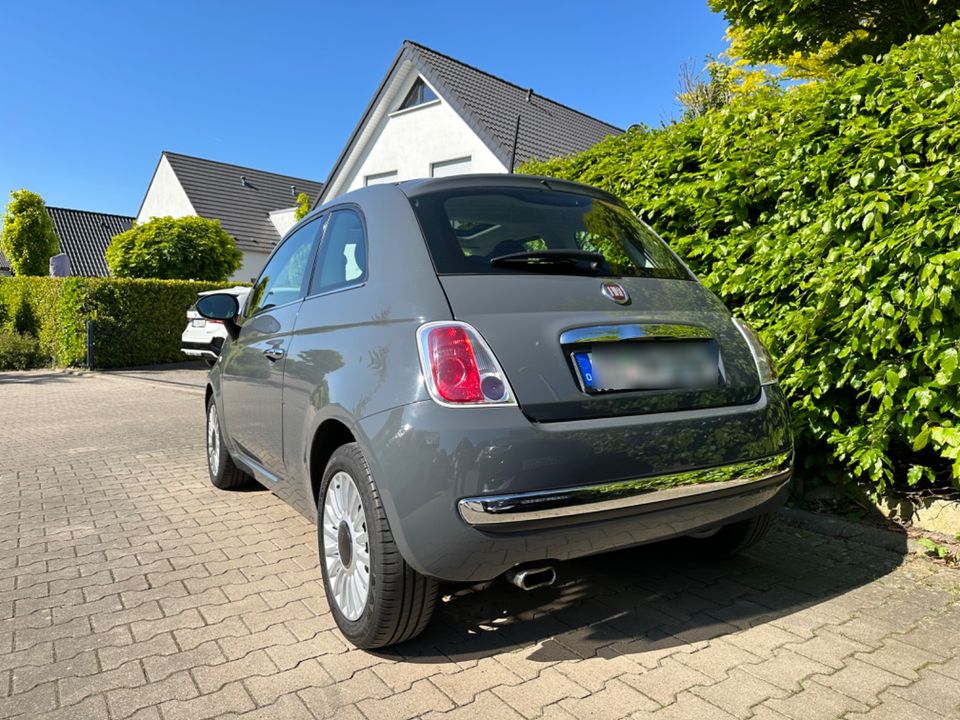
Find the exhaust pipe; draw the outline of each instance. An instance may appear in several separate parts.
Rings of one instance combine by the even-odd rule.
[[[506,574],[507,579],[518,588],[527,591],[554,584],[557,577],[554,567],[550,566],[543,566],[509,570]]]

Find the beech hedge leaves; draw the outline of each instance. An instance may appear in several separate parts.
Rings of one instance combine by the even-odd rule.
[[[182,361],[186,358],[180,353],[181,335],[186,325],[186,310],[196,301],[198,292],[236,285],[226,282],[199,282],[176,280],[74,277],[62,278],[17,276],[0,278],[0,334],[16,334],[24,338],[36,338],[37,352],[32,358],[36,365],[82,366],[86,357],[86,320],[93,320],[95,325],[94,360],[97,368],[114,368]],[[11,340],[0,344],[10,348]]]
[[[657,130],[635,127],[576,156],[525,165],[523,172],[568,178],[605,188],[619,196],[664,235],[712,290],[758,329],[777,360],[782,384],[791,399],[798,436],[798,461],[810,474],[857,482],[880,494],[896,486],[960,485],[960,297],[960,22],[934,35],[923,36],[828,81],[793,87],[785,92],[761,91],[702,117]]]

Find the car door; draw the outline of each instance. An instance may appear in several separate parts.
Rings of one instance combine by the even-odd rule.
[[[358,211],[352,208],[340,208],[332,212],[324,230],[310,286],[297,320],[297,331],[290,345],[284,379],[284,454],[292,478],[304,471],[303,460],[306,455],[311,415],[330,404],[344,404],[345,398],[337,389],[350,364],[371,362],[369,356],[376,330],[369,320],[376,313],[359,289],[364,285],[367,275],[367,250],[364,223]],[[308,513],[315,498],[296,495],[297,483],[292,481],[291,486],[277,492],[302,512]],[[362,409],[351,405],[342,408],[356,417],[362,416]],[[376,388],[353,388],[359,397]],[[289,497],[282,495],[288,490],[294,494]]]
[[[271,475],[266,478],[272,480],[283,473],[282,416],[283,375],[289,343],[309,280],[324,217],[320,217],[301,226],[283,240],[271,257],[251,291],[243,313],[239,335],[236,340],[228,345],[222,361],[221,378],[223,410],[227,432],[236,447],[248,460]]]

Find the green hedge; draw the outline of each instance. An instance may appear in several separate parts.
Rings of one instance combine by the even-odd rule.
[[[812,471],[845,482],[850,476],[877,493],[895,486],[960,485],[960,362],[960,296],[960,30],[956,23],[936,35],[920,37],[830,81],[757,94],[700,118],[654,131],[636,127],[577,156],[524,166],[524,172],[570,178],[605,188],[618,195],[662,233],[727,304],[757,327],[777,358],[783,384],[791,399],[798,431],[798,459]]]
[[[236,284],[171,280],[145,280],[102,278],[55,278],[13,277],[0,279],[0,331],[34,335],[38,340],[42,361],[59,366],[80,366],[86,363],[86,320],[93,320],[95,324],[94,362],[97,368],[127,367],[179,361],[186,358],[180,352],[180,337],[186,325],[185,313],[200,291],[232,286]]]
[[[38,342],[34,336],[27,334],[22,334],[14,332],[0,331],[0,370],[24,370],[36,367],[40,360]]]

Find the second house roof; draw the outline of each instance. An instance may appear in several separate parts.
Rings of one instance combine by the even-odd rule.
[[[323,185],[319,182],[171,152],[163,152],[195,211],[201,217],[219,219],[224,230],[235,238],[237,247],[243,250],[270,252],[281,237],[269,217],[270,212],[295,206],[297,193],[305,192],[313,203],[320,195]]]

